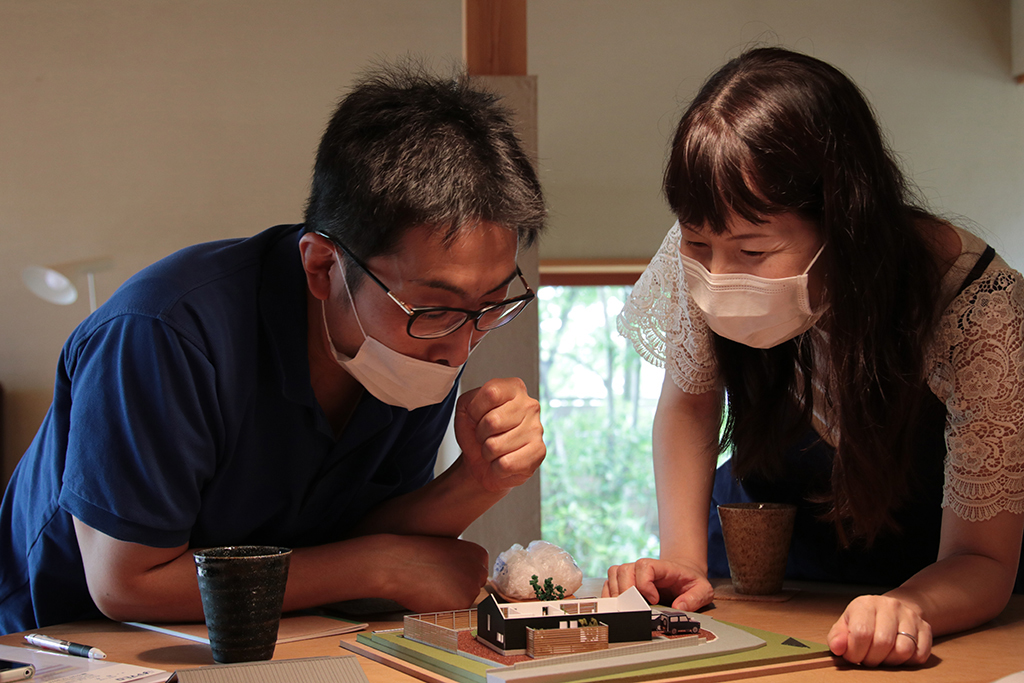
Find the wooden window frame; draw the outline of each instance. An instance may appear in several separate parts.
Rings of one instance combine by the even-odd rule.
[[[592,286],[615,285],[634,285],[650,261],[641,259],[541,259],[539,265],[540,286]]]

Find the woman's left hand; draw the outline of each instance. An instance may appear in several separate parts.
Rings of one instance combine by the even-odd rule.
[[[832,653],[852,663],[872,667],[882,665],[921,665],[929,658],[932,642],[932,629],[914,606],[897,598],[877,595],[866,595],[854,599],[831,629],[827,637],[827,642]]]

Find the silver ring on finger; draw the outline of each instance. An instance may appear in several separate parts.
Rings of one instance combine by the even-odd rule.
[[[904,631],[898,631],[897,636],[901,635],[910,638],[913,642],[916,649],[918,642],[916,636],[908,632]]]

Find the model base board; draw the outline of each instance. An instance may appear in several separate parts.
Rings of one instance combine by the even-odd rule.
[[[509,666],[502,666],[459,653],[449,652],[404,638],[402,629],[359,634],[355,643],[343,640],[341,646],[431,683],[565,683],[585,680],[589,683],[604,681],[619,683],[660,679],[711,681],[742,678],[783,671],[830,666],[833,660],[825,645],[794,639],[784,635],[720,622],[706,615],[693,615],[701,621],[702,628],[717,636],[709,642],[690,638],[678,639],[678,646],[650,643],[621,646],[595,652],[534,660]]]

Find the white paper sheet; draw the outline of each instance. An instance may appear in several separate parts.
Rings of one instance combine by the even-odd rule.
[[[104,660],[97,660],[45,651],[30,647],[19,647],[0,645],[0,659],[5,659],[33,664],[36,669],[35,675],[30,681],[44,683],[89,683],[101,681],[141,683],[163,683],[169,678],[170,672],[154,668],[141,667]]]

